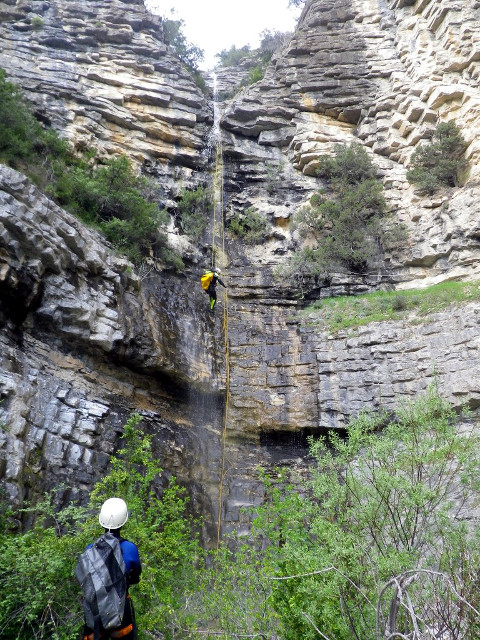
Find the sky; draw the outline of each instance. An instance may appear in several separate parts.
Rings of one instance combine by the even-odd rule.
[[[183,31],[188,41],[204,50],[206,60],[198,66],[205,70],[213,68],[218,61],[215,54],[234,45],[238,48],[247,45],[257,49],[260,42],[259,34],[266,29],[272,31],[293,31],[300,13],[300,9],[288,8],[288,0],[242,0],[234,2],[227,0],[145,0],[148,9],[157,14],[176,20],[184,19]],[[174,14],[169,12],[174,7]]]

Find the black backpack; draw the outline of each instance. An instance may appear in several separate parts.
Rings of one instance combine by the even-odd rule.
[[[120,626],[124,615],[125,602],[127,590],[126,569],[121,551],[120,540],[111,533],[107,532],[96,540],[93,544],[82,553],[75,569],[75,575],[82,588],[84,599],[83,603],[86,625],[94,630],[94,638],[98,638],[100,627],[107,630]]]

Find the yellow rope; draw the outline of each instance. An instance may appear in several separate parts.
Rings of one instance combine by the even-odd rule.
[[[226,441],[229,405],[230,381],[229,347],[228,334],[228,290],[224,288],[224,303],[223,324],[225,348],[225,403],[224,420],[222,432],[222,452],[219,482],[218,512],[217,527],[217,550],[220,544],[222,516],[223,488],[225,476],[225,463]],[[220,143],[217,144],[215,174],[215,189],[218,196],[218,203],[214,197],[213,229],[212,234],[212,269],[215,265],[215,242],[217,222],[216,211],[218,205],[220,217],[220,230],[222,242],[222,258],[226,257],[225,250],[225,228],[223,212],[224,205],[223,196],[223,157]],[[226,266],[223,263],[222,268]]]

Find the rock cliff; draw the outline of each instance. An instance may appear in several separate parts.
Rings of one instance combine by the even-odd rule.
[[[63,482],[65,495],[83,498],[106,467],[128,413],[140,411],[166,475],[175,474],[189,489],[194,511],[206,515],[205,541],[214,539],[220,492],[222,528],[248,530],[248,517],[241,509],[263,500],[257,467],[285,464],[308,470],[306,436],[328,427],[339,428],[363,406],[392,406],[396,396],[413,396],[436,374],[441,390],[455,403],[478,408],[478,304],[473,303],[432,317],[419,328],[400,323],[375,324],[352,335],[327,335],[304,322],[297,312],[303,305],[289,286],[274,279],[273,271],[297,246],[289,224],[294,211],[322,186],[315,174],[319,155],[330,152],[336,142],[362,141],[380,169],[390,209],[408,228],[408,241],[367,276],[337,275],[329,287],[311,294],[360,293],[380,287],[417,287],[449,279],[478,279],[479,238],[478,223],[478,158],[480,4],[433,0],[309,0],[290,43],[275,54],[263,80],[220,105],[224,179],[223,205],[226,218],[253,206],[269,221],[265,243],[247,247],[227,233],[225,248],[217,253],[228,285],[228,299],[221,297],[216,317],[209,317],[197,278],[211,247],[210,232],[190,254],[184,274],[155,268],[140,276],[99,237],[53,203],[22,175],[5,167],[0,167],[0,422],[0,474],[12,500],[19,502]],[[65,3],[58,0],[0,1],[0,65],[23,87],[42,120],[55,126],[76,148],[97,147],[101,155],[124,153],[158,181],[170,206],[181,188],[213,182],[209,136],[213,122],[213,104],[162,40],[162,21],[146,12],[142,1]],[[406,180],[409,159],[416,146],[430,136],[438,120],[456,120],[467,142],[468,167],[463,186],[430,198],[421,197]]]

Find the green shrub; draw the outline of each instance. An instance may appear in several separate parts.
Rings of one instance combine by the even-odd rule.
[[[321,637],[338,640],[376,640],[387,636],[386,619],[403,631],[401,637],[425,637],[441,617],[443,628],[452,631],[451,637],[473,640],[478,637],[479,625],[478,563],[480,559],[480,538],[474,526],[468,526],[468,512],[479,498],[478,464],[480,439],[474,424],[459,424],[459,417],[433,385],[424,396],[400,406],[394,414],[362,412],[347,425],[345,435],[331,431],[328,436],[312,442],[311,452],[315,460],[312,481],[300,492],[284,481],[271,484],[267,503],[260,508],[256,527],[263,538],[271,541],[268,566],[276,570],[277,580],[272,581],[272,601],[283,622],[285,640],[312,640]],[[408,607],[395,606],[395,582],[378,600],[383,588],[398,575],[397,584]],[[463,629],[459,635],[453,635],[453,629]],[[436,582],[428,572],[436,572]]]
[[[284,168],[282,164],[266,163],[266,185],[267,193],[271,195],[277,191],[282,182],[282,177]]]
[[[455,122],[440,123],[435,130],[432,143],[423,144],[418,147],[412,155],[410,162],[410,168],[407,173],[407,179],[418,186],[421,192],[432,195],[442,187],[454,187],[458,185],[459,174],[465,167],[464,153],[466,148],[466,144]]]
[[[73,640],[78,637],[83,621],[79,586],[73,574],[76,561],[86,545],[100,535],[97,514],[103,500],[114,495],[122,496],[128,503],[130,518],[121,533],[139,546],[143,570],[141,582],[131,589],[142,639],[161,629],[165,638],[177,637],[168,630],[176,624],[176,614],[195,587],[193,579],[195,567],[201,566],[202,552],[198,544],[194,524],[186,514],[187,501],[184,490],[171,478],[159,499],[156,488],[162,472],[152,454],[150,437],[145,435],[139,427],[140,416],[134,414],[125,425],[122,448],[111,460],[110,472],[93,488],[89,510],[71,506],[56,512],[50,496],[28,511],[37,516],[34,528],[23,534],[0,530],[0,584],[2,591],[0,606],[0,626],[2,638],[10,640]]]
[[[135,172],[129,160],[125,157],[109,159],[104,166],[94,162],[95,152],[91,150],[76,155],[71,151],[67,142],[59,137],[53,129],[43,127],[33,114],[31,108],[15,85],[7,81],[5,72],[0,69],[0,160],[23,171],[41,188],[46,190],[56,201],[85,222],[96,226],[117,249],[138,265],[145,256],[159,256],[171,266],[181,268],[184,262],[167,247],[167,238],[162,228],[168,223],[168,214],[160,211],[155,201],[156,192],[150,188],[146,179]]]
[[[257,65],[257,66],[250,70],[248,75],[247,82],[250,85],[255,83],[263,79],[264,73],[264,69],[262,69],[262,67]]]
[[[258,244],[264,241],[269,226],[267,221],[264,217],[260,215],[254,207],[249,207],[242,213],[238,214],[231,218],[228,222],[227,228],[231,231],[238,237],[242,239],[245,244],[251,245]]]
[[[388,218],[382,183],[376,178],[377,170],[364,148],[355,142],[349,146],[336,145],[334,157],[326,156],[319,158],[319,175],[328,181],[329,191],[320,191],[312,197],[309,205],[300,209],[294,216],[294,229],[298,230],[300,237],[309,240],[309,247],[300,249],[281,272],[282,276],[293,279],[301,292],[308,282],[322,274],[326,277],[331,273],[342,268],[354,273],[366,272],[370,262],[386,246],[402,240],[403,234],[401,227],[391,222],[388,227],[385,223]]]
[[[180,228],[194,240],[198,240],[206,228],[208,220],[208,215],[212,204],[211,191],[204,186],[200,186],[192,191],[185,189],[181,191],[179,200],[177,204],[178,207]]]
[[[114,246],[136,264],[140,263],[143,258],[166,244],[166,239],[161,230],[161,224],[166,222],[165,214],[161,215],[157,203],[147,201],[142,194],[146,181],[134,172],[130,162],[126,156],[109,160],[105,166],[91,167],[81,164],[71,167],[57,168],[57,180],[51,190],[59,202],[86,222],[97,226]]]
[[[44,22],[42,18],[39,16],[33,16],[30,21],[30,24],[34,30],[40,30],[44,26]]]

